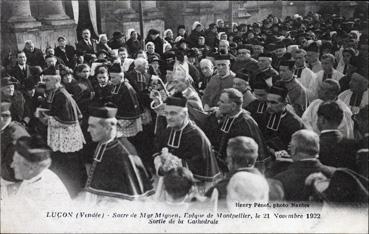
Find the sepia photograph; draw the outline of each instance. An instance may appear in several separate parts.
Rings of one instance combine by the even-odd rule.
[[[1,80],[1,171],[0,188],[1,194],[0,233],[368,233],[368,131],[368,1],[173,1],[119,0],[0,0],[1,22],[0,30]]]

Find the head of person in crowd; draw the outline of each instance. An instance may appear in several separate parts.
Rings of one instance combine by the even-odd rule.
[[[73,70],[66,66],[62,65],[60,67],[59,65],[61,80],[62,78],[62,83],[64,84],[68,84],[72,82],[74,78],[73,75]]]
[[[279,73],[281,80],[281,81],[288,82],[292,80],[294,76],[294,69],[295,61],[291,60],[281,60],[279,66]]]
[[[292,135],[290,145],[290,153],[293,161],[295,162],[308,159],[317,159],[319,156],[320,145],[319,142],[319,138],[318,134],[311,130],[303,129],[298,131],[297,131]]]
[[[25,50],[29,52],[33,52],[35,48],[34,44],[31,40],[27,40],[25,43],[24,51]]]
[[[241,136],[236,137],[232,138],[228,141],[227,148],[227,157],[226,159],[228,168],[231,173],[239,169],[244,168],[252,168],[254,167],[258,157],[258,145],[255,140],[249,137]]]
[[[159,65],[160,59],[156,56],[155,56],[151,58],[149,62],[149,63],[154,70],[157,71],[159,70],[160,64]]]
[[[203,36],[199,36],[198,41],[198,46],[204,46],[205,44],[205,37]]]
[[[351,75],[351,79],[349,83],[350,89],[353,93],[361,93],[367,90],[368,88],[368,67],[361,67]]]
[[[104,44],[104,45],[108,43],[108,39],[106,34],[100,34],[99,37],[99,42],[100,44]]]
[[[146,60],[147,60],[147,55],[145,51],[143,50],[139,50],[137,53],[136,58],[142,58]]]
[[[27,59],[26,55],[24,51],[18,51],[17,54],[17,64],[22,66],[26,65]]]
[[[192,26],[192,30],[196,31],[197,32],[201,32],[203,28],[202,24],[200,23],[201,22],[195,21]]]
[[[211,77],[214,73],[214,66],[211,60],[207,59],[202,59],[200,62],[200,67],[202,75],[207,78]]]
[[[229,42],[226,40],[220,40],[219,43],[218,50],[219,54],[228,54],[229,52]]]
[[[46,56],[55,56],[55,52],[53,48],[51,47],[49,47],[45,49],[45,52]]]
[[[282,58],[285,54],[287,51],[285,44],[282,42],[277,42],[275,48],[274,53],[278,58]]]
[[[186,51],[188,49],[188,45],[187,41],[183,38],[179,40],[177,44],[177,47],[178,49]]]
[[[184,64],[186,61],[186,54],[185,50],[181,49],[177,49],[179,50],[176,50],[175,55],[175,61],[180,64]]]
[[[135,70],[143,74],[147,73],[147,72],[149,68],[148,61],[146,59],[140,58],[138,58],[134,60]]]
[[[194,184],[194,180],[192,172],[188,169],[184,167],[176,167],[168,171],[164,176],[165,199],[169,202],[175,202],[173,203],[183,202],[188,196],[192,191]]]
[[[177,71],[173,73],[173,84],[177,92],[182,92],[184,91],[191,86],[192,80],[192,79],[189,74],[182,70],[177,70]]]
[[[150,29],[148,33],[148,37],[152,40],[156,40],[156,38],[158,38],[160,34],[160,32],[158,30],[154,29]]]
[[[318,44],[316,42],[312,42],[306,49],[307,54],[306,55],[306,61],[310,64],[312,64],[319,60],[319,53],[320,49]]]
[[[261,45],[255,44],[254,46],[253,44],[252,51],[252,56],[255,58],[259,57],[260,54],[264,53],[264,47]]]
[[[54,90],[60,87],[61,87],[61,77],[59,73],[59,70],[56,70],[56,68],[52,66],[50,67],[49,67],[43,71],[43,80],[45,84],[46,90]]]
[[[174,35],[172,30],[170,29],[166,29],[163,34],[164,36],[164,38],[169,38],[167,39],[173,40],[174,39]]]
[[[45,62],[47,67],[55,67],[57,62],[57,58],[53,55],[47,55],[45,58]]]
[[[266,98],[267,104],[267,111],[270,113],[281,113],[285,111],[286,109],[287,101],[287,97],[288,91],[285,87],[279,86],[272,86],[269,90]]]
[[[89,106],[89,113],[90,115],[88,121],[88,127],[87,131],[90,133],[92,141],[95,142],[105,143],[115,138],[117,133],[117,121],[116,117],[117,109],[113,104],[108,103],[106,104],[93,106],[93,105]]]
[[[132,30],[129,35],[130,35],[130,39],[134,41],[138,40],[138,33],[134,30]]]
[[[120,64],[118,63],[114,63],[113,65],[109,67],[109,74],[111,82],[114,85],[118,85],[124,81],[124,73],[122,68]]]
[[[177,28],[177,32],[178,36],[180,36],[185,37],[186,33],[186,29],[184,25],[179,25]]]
[[[222,90],[218,103],[219,111],[222,115],[227,116],[233,116],[237,114],[241,111],[243,102],[243,94],[239,91],[236,89],[232,88],[229,88]]]
[[[58,44],[58,47],[63,48],[65,48],[67,44],[67,42],[66,37],[62,36],[59,36],[57,40]]]
[[[127,57],[128,59],[128,52],[126,48],[124,47],[122,47],[118,49],[118,55],[120,58],[122,63],[123,62],[124,62]]]
[[[187,53],[187,61],[190,63],[194,65],[197,65],[199,56],[200,56],[200,52],[197,48],[194,48],[190,49]]]
[[[210,24],[209,25],[209,31],[214,32],[212,33],[217,33],[218,31],[217,26],[218,28],[217,24],[213,23],[212,23]]]
[[[237,60],[242,61],[243,61],[247,60],[251,58],[251,53],[250,49],[249,49],[244,45],[242,45],[237,48]]]
[[[230,41],[227,34],[224,32],[220,32],[219,35],[219,40]]]
[[[250,88],[249,83],[249,76],[247,74],[243,73],[237,73],[234,79],[233,80],[233,88],[234,88],[241,92],[241,93],[245,93],[247,89],[249,89]]]
[[[155,44],[152,42],[148,42],[146,45],[146,49],[147,53],[151,54],[155,53]]]
[[[2,77],[1,82],[1,93],[2,97],[8,98],[13,96],[15,93],[15,83],[12,79],[11,77],[7,76],[6,77]]]
[[[264,54],[260,54],[258,58],[258,67],[260,71],[262,71],[270,67],[271,67],[272,59],[272,55],[267,53],[262,53]]]
[[[86,64],[79,64],[75,69],[75,74],[77,79],[88,79],[90,75],[90,67]]]
[[[97,53],[97,60],[102,61],[106,61],[107,63],[107,58],[109,58],[109,54],[110,55],[108,51],[103,49],[101,51],[100,49]]]
[[[324,101],[332,101],[337,99],[338,95],[340,92],[340,86],[339,82],[333,79],[326,79],[319,85],[318,92],[318,98]]]
[[[10,102],[1,102],[1,108],[0,125],[0,129],[1,131],[7,127],[11,122],[12,119],[11,116],[10,108],[11,104]]]
[[[267,84],[263,81],[257,81],[259,82],[255,82],[253,86],[253,93],[256,98],[261,101],[266,101],[267,96],[268,92],[268,88]]]
[[[227,207],[230,212],[235,212],[240,210],[236,208],[236,203],[248,203],[252,202],[267,203],[269,200],[269,186],[266,180],[262,175],[258,175],[250,172],[242,171],[243,172],[238,172],[232,176],[227,186],[227,194],[226,201]]]
[[[84,29],[82,32],[82,38],[85,40],[90,40],[91,36],[91,33],[89,29]]]
[[[297,68],[302,67],[306,65],[305,62],[306,64],[306,51],[303,49],[299,49],[295,50],[295,51],[293,55],[293,57],[295,61],[295,65]]]
[[[350,48],[347,48],[343,50],[342,53],[342,57],[344,64],[351,64],[352,58],[355,57],[355,53],[354,49]]]
[[[224,20],[220,19],[217,19],[216,23],[218,28],[224,28],[225,27]]]
[[[96,79],[100,87],[104,87],[108,84],[109,80],[109,75],[107,67],[104,65],[100,65],[96,67],[95,71]]]
[[[335,59],[334,55],[330,54],[324,54],[321,58],[321,62],[323,71],[327,73],[331,73],[334,68],[335,63]]]
[[[337,129],[341,122],[342,122],[343,116],[343,111],[339,105],[336,102],[332,101],[326,101],[328,102],[323,102],[319,107],[317,112],[318,118],[317,122],[317,126],[320,131]]]
[[[187,124],[189,120],[189,116],[187,106],[187,100],[183,95],[181,92],[176,92],[175,94],[167,98],[165,108],[165,114],[167,121],[167,126],[172,128],[178,130],[185,126]]]
[[[126,42],[125,39],[125,34],[119,31],[117,31],[113,33],[113,41],[115,41],[119,43],[121,45],[122,45]]]
[[[230,74],[230,59],[229,55],[222,55],[220,54],[215,57],[215,64],[217,68],[217,71],[220,77],[222,77],[226,76]]]
[[[29,180],[39,175],[46,169],[50,167],[51,163],[51,157],[50,159],[51,150],[41,136],[37,135],[31,136],[24,136],[19,138],[16,142],[15,148],[15,152],[13,156],[13,160],[11,166],[14,170],[14,174],[16,179],[21,180]]]
[[[321,49],[321,55],[327,54],[331,54],[333,51],[333,45],[332,43],[327,41],[328,42],[322,42]]]

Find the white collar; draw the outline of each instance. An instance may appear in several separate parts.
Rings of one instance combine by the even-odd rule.
[[[325,129],[327,130],[323,130],[319,133],[321,134],[331,132],[339,132],[339,130],[335,129]]]

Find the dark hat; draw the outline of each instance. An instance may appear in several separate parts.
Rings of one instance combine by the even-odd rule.
[[[187,100],[183,95],[181,92],[178,92],[173,95],[167,98],[165,102],[167,104],[165,105],[171,106],[186,107],[187,101]]]
[[[107,56],[111,55],[109,53],[109,52],[103,49],[99,50],[97,53],[97,55],[100,55],[102,53],[106,55]]]
[[[122,32],[117,31],[113,33],[113,38],[117,39],[125,36],[124,35]]]
[[[10,111],[10,109],[11,103],[9,102],[1,102],[1,112],[5,112]]]
[[[117,113],[117,109],[115,105],[111,103],[96,103],[92,105],[91,104],[88,108],[89,114],[91,117],[103,118],[104,119],[115,118]]]
[[[306,51],[316,52],[319,53],[319,46],[316,42],[312,42],[308,47],[307,45]]]
[[[177,28],[177,30],[182,29],[180,28],[185,29],[185,25],[179,25]]]
[[[42,74],[45,75],[51,75],[49,76],[59,75],[57,71],[55,66],[51,66],[43,70]]]
[[[109,67],[109,73],[122,73],[123,71],[121,65],[118,63],[114,63],[113,65]]]
[[[273,55],[272,57],[272,54],[268,53],[262,53],[260,54],[259,54],[258,58],[264,57],[272,59]]]
[[[161,33],[157,30],[155,29],[150,29],[148,33],[150,35],[156,35]]]
[[[51,150],[44,141],[41,136],[37,135],[32,135],[34,136],[24,136],[19,138],[16,143],[15,148],[18,153],[24,158],[28,161],[33,162],[40,162],[49,159],[50,157]]]
[[[277,86],[273,85],[269,90],[268,93],[273,94],[275,94],[281,96],[284,100],[287,97],[288,91],[285,87],[281,86]]]
[[[66,37],[64,36],[59,36],[57,39],[58,42],[63,39],[64,40],[66,40]]]
[[[274,43],[270,43],[266,45],[265,46],[265,50],[270,52],[276,49],[276,44]]]
[[[12,79],[11,77],[3,77],[1,80],[1,86],[3,87],[16,84]]]
[[[328,202],[338,202],[359,203],[368,203],[368,178],[365,177],[349,169],[343,168],[338,168],[333,174],[331,178],[327,189],[323,193],[323,195]]]
[[[215,55],[214,59],[217,60],[230,60],[230,56],[227,54],[219,54],[219,53]]]
[[[235,79],[236,78],[238,78],[248,82],[249,80],[249,75],[245,73],[236,73]]]
[[[279,66],[287,66],[291,68],[294,66],[295,62],[296,61],[292,60],[282,59],[279,64]]]

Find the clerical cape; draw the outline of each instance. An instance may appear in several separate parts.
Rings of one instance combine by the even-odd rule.
[[[127,149],[119,139],[115,139],[108,143],[98,145],[96,149],[93,163],[90,170],[85,188],[86,191],[97,195],[114,197],[123,199],[132,200],[148,196],[154,193],[150,177],[141,160],[138,156],[130,154],[129,150]]]
[[[164,147],[168,148],[170,153],[182,159],[184,163],[191,171],[196,179],[203,181],[213,181],[216,177],[220,175],[219,169],[212,150],[210,142],[202,130],[190,121],[182,130],[175,130],[172,128],[167,128],[159,132],[157,137],[155,140],[155,152],[160,152]]]

